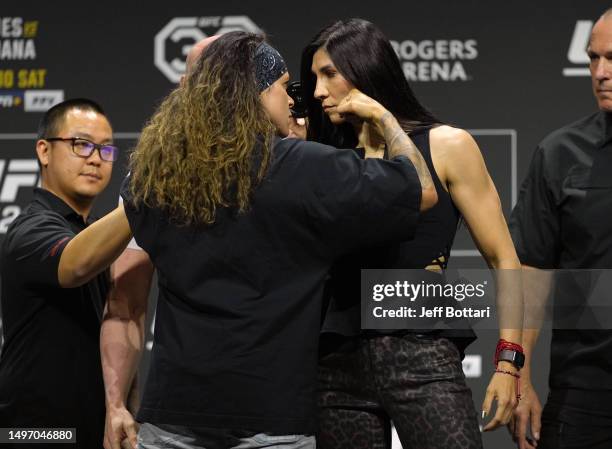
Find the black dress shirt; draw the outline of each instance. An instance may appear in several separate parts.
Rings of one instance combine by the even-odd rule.
[[[575,270],[612,268],[612,114],[598,112],[555,131],[545,138],[536,150],[527,176],[523,183],[518,201],[510,220],[510,229],[521,263],[538,268]],[[566,322],[563,329],[553,329],[550,374],[551,400],[594,410],[598,413],[612,417],[612,331],[604,329],[569,329]],[[573,289],[569,298],[569,288],[557,286],[555,293],[555,315],[559,313],[558,300],[564,296],[574,303],[580,299]]]

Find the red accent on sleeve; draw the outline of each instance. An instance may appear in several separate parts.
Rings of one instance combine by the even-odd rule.
[[[65,237],[61,239],[51,248],[50,255],[52,257],[55,257],[58,251],[62,244],[63,244],[70,239],[69,237]]]

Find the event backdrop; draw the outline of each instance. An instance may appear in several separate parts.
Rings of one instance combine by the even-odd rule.
[[[126,172],[126,158],[141,128],[162,98],[171,90],[184,70],[184,57],[192,44],[205,36],[232,30],[263,31],[286,58],[291,74],[298,78],[301,49],[320,28],[338,18],[359,17],[372,21],[384,30],[397,52],[406,76],[420,99],[443,121],[469,130],[479,144],[499,193],[505,214],[509,215],[536,144],[549,132],[595,110],[585,49],[593,22],[609,4],[599,0],[563,1],[455,1],[451,0],[364,2],[335,2],[316,0],[305,2],[211,0],[194,2],[176,0],[167,2],[0,2],[0,243],[9,224],[31,198],[32,187],[40,181],[34,153],[35,131],[42,112],[58,101],[73,97],[90,97],[100,102],[110,116],[123,157],[115,164],[112,182],[96,205],[97,214],[104,214],[116,205],[119,185]],[[491,361],[497,334],[485,331],[469,349],[464,365],[478,411],[493,366]],[[468,234],[463,228],[455,241],[451,267],[485,267]],[[546,394],[549,333],[544,332],[538,347],[536,385],[543,400]],[[513,448],[505,429],[485,436],[485,448]],[[154,313],[155,291],[151,293],[149,324]],[[152,339],[152,325],[147,326],[148,349]],[[141,373],[145,377],[148,358],[144,357]]]

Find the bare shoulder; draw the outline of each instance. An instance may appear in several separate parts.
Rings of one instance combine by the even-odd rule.
[[[446,125],[443,125],[430,130],[430,145],[432,157],[437,171],[442,173],[447,182],[451,182],[459,176],[465,176],[475,170],[480,171],[484,164],[480,150],[477,144],[471,135],[465,130]]]
[[[465,130],[446,125],[441,125],[430,130],[430,146],[433,152],[444,152],[446,156],[453,156],[454,153],[462,153],[474,151],[480,152],[476,143],[472,136]]]

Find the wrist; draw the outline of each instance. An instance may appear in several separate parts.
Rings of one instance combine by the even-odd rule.
[[[519,373],[519,371],[511,362],[505,361],[499,361],[496,366],[496,370],[509,371],[515,373]],[[521,371],[521,378],[523,374]]]
[[[503,339],[500,339],[497,345],[494,358],[494,365],[497,366],[501,362],[509,362],[519,371],[524,365],[525,361],[525,357],[523,349],[521,345],[507,341]]]
[[[106,406],[107,413],[112,416],[113,415],[121,415],[125,413],[130,413],[127,407],[123,403],[119,404],[111,405],[107,403]]]
[[[524,367],[522,368],[521,369],[521,374],[523,378],[524,378],[526,382],[530,382],[531,380],[531,371],[530,366],[526,363]]]
[[[114,412],[118,411],[127,410],[127,408],[124,403],[115,402],[113,403],[106,402],[106,409],[110,412]]]
[[[108,409],[116,410],[127,409],[126,401],[121,394],[108,394],[108,391],[105,400],[107,410]]]
[[[390,112],[381,105],[377,105],[373,110],[372,115],[372,119],[371,119],[375,124],[379,126],[380,129],[384,128],[384,123],[385,115],[388,114],[391,116]]]

